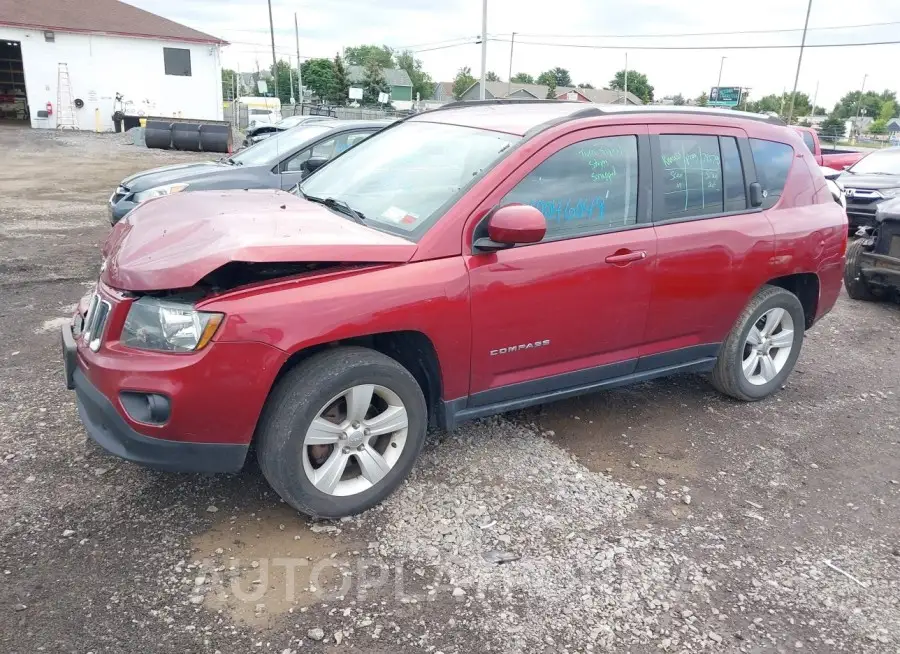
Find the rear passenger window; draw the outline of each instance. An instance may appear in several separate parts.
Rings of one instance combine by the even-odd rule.
[[[710,215],[724,212],[723,195],[722,166],[718,137],[701,135],[660,135],[659,140],[662,169],[663,219]]]
[[[776,204],[784,188],[793,158],[793,147],[783,143],[751,138],[750,145],[758,180],[763,190],[763,200],[762,209],[770,208]]]
[[[812,154],[815,149],[815,144],[813,136],[810,132],[802,131],[801,133],[802,139],[804,143]]]
[[[637,180],[638,174],[637,141],[636,136],[617,136],[594,139],[567,146],[541,163],[502,199],[501,204],[520,203],[536,207],[543,213],[547,221],[546,241],[602,232],[635,224],[637,213]]]
[[[732,137],[719,137],[722,161],[725,203],[725,212],[746,209],[746,198],[744,174],[736,139]]]

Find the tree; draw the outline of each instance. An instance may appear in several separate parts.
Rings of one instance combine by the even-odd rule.
[[[236,71],[231,69],[224,68],[221,70],[223,98],[227,100],[234,100],[236,96],[240,96],[240,91]]]
[[[329,103],[340,106],[345,105],[348,101],[348,92],[350,84],[342,58],[338,52],[332,62],[333,76],[331,85],[329,89],[327,98]]]
[[[409,51],[405,51],[395,55],[397,67],[406,71],[412,82],[412,98],[414,101],[418,94],[421,99],[426,99],[431,98],[434,92],[434,82],[429,74],[423,70],[423,64],[421,60],[415,59],[413,53]]]
[[[382,68],[394,68],[393,50],[389,47],[385,45],[381,46],[373,45],[361,45],[359,46],[345,48],[344,53],[344,59],[348,64],[364,66],[373,60],[376,63]]]
[[[686,102],[682,94],[678,93],[680,94],[676,94],[673,98],[673,104],[677,106],[680,106],[685,105]]]
[[[704,92],[695,98],[694,102],[696,106],[704,107],[708,105],[708,93]]]
[[[321,99],[326,98],[333,87],[335,83],[333,62],[329,59],[325,58],[316,58],[305,61],[301,66],[302,79],[304,86],[310,89],[314,95]]]
[[[491,71],[487,71],[485,75],[485,77],[486,81],[495,82],[500,82],[501,80],[500,78],[495,72]]]
[[[526,84],[533,84],[536,82],[531,74],[519,72],[511,78],[511,82],[515,83]]]
[[[896,93],[887,89],[879,94],[874,91],[868,91],[861,95],[859,91],[852,91],[844,95],[834,108],[832,113],[843,119],[855,118],[858,114],[875,118],[880,117],[882,105],[888,101],[896,103]]]
[[[546,99],[556,99],[557,96],[555,79],[551,78],[549,81],[547,94],[546,95]]]
[[[459,69],[455,78],[454,79],[452,91],[454,99],[460,100],[462,96],[476,81],[472,75],[470,67],[464,67]]]
[[[568,86],[572,86],[571,76],[568,70],[558,67],[556,67],[540,74],[535,83],[543,85],[550,86],[552,81],[553,87]]]
[[[576,86],[579,88],[586,89],[593,89],[595,88],[592,84],[588,83],[580,83]]]
[[[363,83],[363,102],[367,104],[374,105],[379,104],[379,93],[390,93],[390,87],[385,78],[382,67],[375,60],[371,59],[365,64]]]
[[[802,127],[811,127],[811,124],[809,120],[805,118],[802,118],[804,119],[799,120],[797,124]]]
[[[895,101],[888,99],[883,102],[877,118],[885,123],[891,119],[897,116],[897,105]]]
[[[832,112],[819,126],[819,132],[820,136],[831,140],[836,140],[844,137],[846,130],[845,120],[836,113],[838,112]]]
[[[291,97],[298,99],[297,88],[297,79],[295,74],[289,63],[283,60],[279,60],[276,65],[277,84],[278,96],[282,104],[286,104],[290,102]],[[274,87],[269,90],[274,92]]]
[[[642,102],[649,104],[653,101],[654,95],[654,87],[648,83],[647,75],[633,70],[627,72],[628,77],[627,82],[627,90],[642,100]],[[609,89],[620,90],[625,90],[625,78],[626,70],[623,69],[617,72],[609,84]]]

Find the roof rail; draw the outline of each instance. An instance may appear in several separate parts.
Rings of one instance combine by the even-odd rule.
[[[483,100],[463,100],[451,102],[431,110],[436,111],[453,108],[459,108],[473,106],[506,105],[525,104],[554,103],[562,103],[573,104],[578,102],[575,101],[552,99],[527,98],[492,98]]]

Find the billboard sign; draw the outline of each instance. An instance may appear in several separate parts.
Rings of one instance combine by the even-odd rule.
[[[740,104],[742,92],[742,87],[712,87],[709,95],[708,102],[708,106],[736,107]]]

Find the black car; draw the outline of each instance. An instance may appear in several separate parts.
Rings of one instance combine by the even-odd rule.
[[[260,188],[290,189],[314,169],[392,122],[387,120],[367,121],[339,121],[334,119],[300,126],[277,134],[231,156],[214,161],[173,165],[141,172],[124,179],[109,199],[110,220],[113,225],[144,200],[173,193],[201,190]]]
[[[327,116],[302,115],[300,116],[289,116],[274,124],[261,124],[246,131],[243,146],[248,147],[277,133],[302,125],[326,122],[332,122],[335,120]]]
[[[844,276],[845,286],[850,297],[859,300],[875,300],[900,292],[900,198],[878,203],[874,228],[862,228],[863,235],[848,246]]]
[[[855,233],[860,227],[874,228],[876,224],[876,210],[883,201],[900,196],[900,146],[876,151],[864,157],[845,171],[838,179],[845,190],[848,219],[851,233]]]

